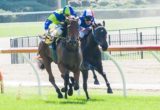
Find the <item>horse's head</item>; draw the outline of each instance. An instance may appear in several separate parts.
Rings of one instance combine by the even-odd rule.
[[[66,20],[67,24],[67,40],[68,46],[69,44],[72,48],[77,47],[78,43],[79,35],[79,29],[78,18],[71,18],[73,19],[68,19]]]
[[[93,26],[93,32],[92,30],[94,38],[94,39],[98,45],[100,45],[102,48],[102,50],[106,50],[108,48],[108,44],[106,40],[107,38],[107,31],[104,26],[105,26],[105,22],[103,20],[103,26],[100,24],[95,24],[94,28]]]

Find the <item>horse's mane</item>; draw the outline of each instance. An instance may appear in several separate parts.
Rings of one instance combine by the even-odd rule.
[[[65,37],[66,39],[67,33],[67,22],[63,22],[65,23],[62,25],[63,34],[62,32],[62,37]]]

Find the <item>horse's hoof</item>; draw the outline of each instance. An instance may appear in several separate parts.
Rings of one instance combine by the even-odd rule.
[[[109,94],[112,94],[113,92],[111,88],[107,90],[108,95]]]
[[[61,90],[61,92],[65,92],[65,88],[63,87]]]
[[[65,100],[66,99],[69,97],[65,96]]]
[[[79,89],[79,85],[75,86],[74,85],[74,90],[78,90]]]
[[[58,94],[58,98],[63,98],[63,95],[62,94]]]
[[[94,85],[100,85],[99,81],[97,80],[95,80],[94,83]]]
[[[90,99],[88,96],[86,100],[89,101]]]
[[[73,94],[72,84],[69,84],[69,87],[68,94],[70,96],[74,95]]]
[[[71,96],[73,95],[73,89],[72,88],[68,90],[68,95]]]

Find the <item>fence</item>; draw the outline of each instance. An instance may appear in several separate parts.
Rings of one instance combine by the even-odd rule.
[[[107,49],[110,51],[160,51],[160,46],[154,45],[147,46],[141,45],[142,46],[137,45],[135,46],[131,45],[133,46],[129,46],[125,45],[127,46],[111,46]],[[3,53],[1,54],[10,53],[20,53],[37,52],[37,47],[35,48],[18,48],[6,49],[2,49],[0,50],[0,54]],[[111,59],[117,67],[119,70],[121,76],[123,87],[123,95],[126,97],[127,96],[126,91],[126,83],[124,75],[120,67],[116,61],[107,53],[106,55],[111,58]],[[28,60],[28,61],[32,67],[35,71],[37,78],[38,83],[39,91],[38,91],[41,96],[41,90],[40,85],[41,87],[39,76],[34,67],[32,63]],[[154,52],[153,54],[158,61],[160,62],[160,60]],[[28,59],[25,57],[24,57],[24,58]]]
[[[20,38],[10,39],[10,44],[11,48],[13,48],[18,47],[16,48],[25,47],[38,47],[39,39],[37,36],[27,36],[29,37],[24,37]],[[24,59],[21,55],[14,53],[12,53],[11,56],[11,63],[14,64],[20,63],[24,63]],[[26,55],[28,56],[27,57],[30,59],[37,54],[33,53],[30,53]]]
[[[151,45],[156,45],[160,44],[160,26],[156,26],[158,27],[152,27],[140,28],[126,29],[116,30],[112,30],[108,31],[109,34],[107,40],[110,46],[115,45]],[[39,42],[39,38],[35,36],[29,36],[27,37],[18,38],[12,39],[10,41],[11,47],[37,47]],[[123,52],[119,51],[121,52],[110,52],[111,55],[116,59],[125,59],[129,58],[142,59],[146,56],[148,56],[148,53],[146,52],[137,51],[127,52]],[[23,63],[24,61],[25,60],[16,54],[12,54],[11,57],[11,61],[13,64],[16,63]],[[35,53],[31,53],[27,55],[30,59],[31,57],[36,55]],[[102,55],[103,59],[105,57],[103,53]]]
[[[160,14],[160,8],[138,8],[134,9],[105,9],[107,10],[101,9],[95,9],[94,11],[96,19],[112,19],[127,18],[144,17],[155,16],[159,16]],[[47,16],[48,16],[54,11],[40,11],[38,12],[24,12],[8,13],[0,13],[0,21],[1,23],[8,22],[29,22],[42,21],[46,20]],[[81,15],[82,11],[83,13],[83,9],[81,10],[82,9],[77,9],[77,11],[76,9],[77,15]]]
[[[156,45],[160,44],[160,27],[158,26],[156,27],[152,27],[136,28],[129,29],[115,30],[109,31],[110,36],[109,34],[107,41],[108,40],[109,45],[152,45],[152,44]],[[145,56],[148,57],[148,52],[143,52],[138,51],[134,52],[116,52],[112,53],[110,52],[112,55],[113,56],[117,58],[121,58],[119,57],[120,55],[122,59],[123,57],[124,59],[129,58],[139,58],[143,59]]]

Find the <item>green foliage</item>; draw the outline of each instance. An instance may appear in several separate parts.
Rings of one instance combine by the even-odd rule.
[[[30,11],[46,11],[56,9],[56,4],[57,0],[47,0],[49,1],[43,0],[1,0],[0,4],[0,8],[4,10],[15,12]]]
[[[134,3],[138,5],[143,4],[147,4],[147,0],[134,0]]]
[[[121,2],[117,1],[105,0],[99,0],[97,5],[95,6],[98,8],[132,8],[143,7],[147,7],[147,6],[149,2],[148,0],[129,0]]]
[[[35,0],[38,2],[42,4],[49,5],[47,6],[55,7],[57,4],[57,0]]]
[[[109,0],[99,0],[98,3],[100,6],[105,6],[109,4]]]
[[[1,9],[0,8],[0,13],[3,13],[10,12],[2,9]]]

